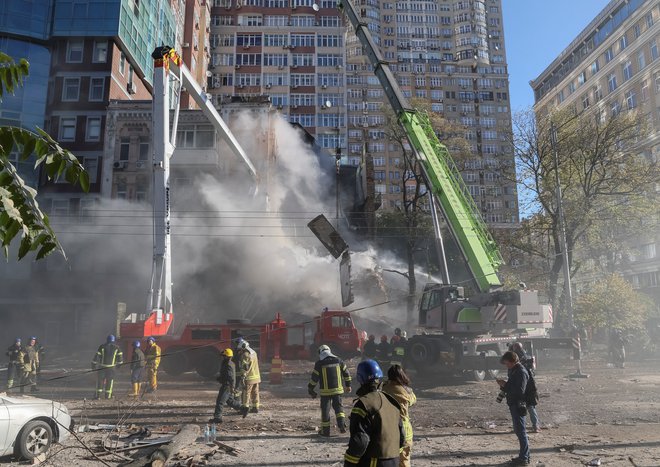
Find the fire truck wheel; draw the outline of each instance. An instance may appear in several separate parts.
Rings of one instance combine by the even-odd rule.
[[[203,349],[193,355],[193,358],[196,363],[195,371],[203,378],[208,379],[214,379],[219,372],[221,359],[218,351],[214,349]]]
[[[184,352],[185,348],[173,348],[168,351],[167,358],[162,358],[162,369],[169,375],[174,376],[178,376],[191,369],[190,369],[186,351]]]
[[[424,370],[429,368],[437,359],[437,350],[434,342],[428,339],[418,339],[411,343],[408,348],[409,349],[408,354],[415,368],[419,370]]]

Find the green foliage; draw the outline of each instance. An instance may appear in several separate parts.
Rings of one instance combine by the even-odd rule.
[[[576,322],[588,327],[599,328],[620,329],[630,331],[636,331],[644,329],[646,321],[653,308],[652,300],[645,294],[635,291],[630,283],[617,274],[611,274],[589,287],[588,291],[582,294],[577,298],[575,306],[575,318]]]
[[[67,150],[63,148],[44,131],[38,128],[36,133],[18,127],[5,126],[0,128],[0,244],[7,259],[10,244],[20,233],[19,260],[31,251],[36,253],[36,260],[41,259],[58,249],[63,252],[47,217],[40,209],[36,200],[37,191],[26,185],[8,158],[13,154],[18,154],[19,161],[25,161],[36,155],[35,170],[41,165],[50,181],[62,177],[72,184],[79,183],[85,192],[89,190],[89,177],[76,157]],[[12,94],[16,85],[21,85],[28,72],[28,62],[22,59],[17,65],[8,55],[0,54],[0,98],[4,90]]]

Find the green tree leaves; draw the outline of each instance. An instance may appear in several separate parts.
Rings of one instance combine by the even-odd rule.
[[[19,161],[26,161],[36,155],[35,170],[42,166],[49,181],[63,177],[70,183],[79,183],[84,191],[89,191],[89,177],[78,159],[71,153],[63,148],[44,131],[38,128],[36,133],[19,127],[5,126],[0,128],[0,244],[6,257],[9,257],[9,247],[12,241],[20,237],[20,245],[18,251],[18,260],[22,259],[30,252],[36,252],[36,259],[42,259],[54,251],[59,250],[64,253],[46,216],[40,209],[36,199],[37,191],[25,184],[10,160],[10,156],[16,155]],[[15,86],[22,85],[28,73],[28,62],[22,59],[17,65],[9,56],[0,53],[0,99],[5,91],[13,93]]]

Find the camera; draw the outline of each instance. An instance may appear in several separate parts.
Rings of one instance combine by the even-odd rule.
[[[501,389],[498,394],[496,398],[497,403],[501,403],[506,396],[505,390]]]
[[[523,401],[519,401],[517,405],[519,415],[524,417],[525,416],[526,416],[528,412],[527,408],[527,404]]]

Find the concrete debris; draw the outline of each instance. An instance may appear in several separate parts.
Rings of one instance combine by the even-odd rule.
[[[593,459],[587,463],[587,466],[595,466],[593,467],[601,466],[601,459],[599,458],[595,458]]]

